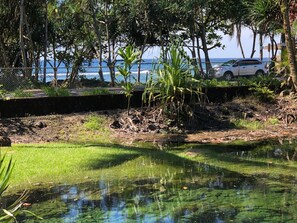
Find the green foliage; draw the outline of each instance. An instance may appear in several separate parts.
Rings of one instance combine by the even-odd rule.
[[[198,101],[197,100],[201,94],[201,81],[194,79],[191,73],[191,62],[185,51],[180,43],[173,43],[164,51],[169,53],[163,58],[161,57],[155,67],[151,74],[143,95],[144,102],[148,101],[148,103],[155,102],[159,102],[163,105],[164,109],[163,110],[168,114],[170,118],[177,120],[180,118],[180,114],[185,114],[191,116],[192,111],[190,106],[192,101],[186,102],[186,96],[194,96],[190,98]]]
[[[211,79],[208,79],[202,80],[202,83],[204,87],[227,87],[235,85],[233,83],[229,81],[219,80],[215,78]]]
[[[22,89],[18,88],[20,89],[17,89],[12,93],[14,97],[22,98],[27,97],[31,97],[34,95],[30,92],[26,92]]]
[[[4,99],[7,93],[7,92],[4,88],[3,90],[3,85],[0,85],[0,99]]]
[[[262,102],[273,102],[275,99],[275,93],[271,90],[268,87],[259,85],[255,85],[255,86],[248,88],[254,93],[252,94]]]
[[[245,86],[250,86],[249,90],[252,91],[253,95],[262,102],[273,102],[275,99],[275,91],[276,91],[281,87],[281,83],[280,80],[278,80],[274,74],[270,74],[272,75],[261,75],[250,78],[240,78],[238,81],[240,85]]]
[[[140,51],[135,50],[132,45],[128,45],[125,49],[121,48],[119,49],[118,54],[123,60],[125,62],[121,65],[116,67],[118,70],[121,76],[123,77],[124,81],[122,84],[123,91],[126,96],[128,99],[128,112],[130,108],[130,102],[134,88],[134,84],[131,83],[129,79],[131,79],[132,75],[131,70],[133,65],[141,61],[139,59]]]
[[[103,88],[96,88],[85,92],[83,92],[83,95],[104,95],[113,94],[113,92],[108,90],[109,89]]]
[[[241,128],[252,130],[257,130],[262,128],[263,126],[263,124],[262,123],[258,121],[254,121],[243,119],[235,119],[237,120],[233,120],[232,122],[235,126],[235,127],[240,129]]]
[[[69,90],[65,88],[53,87],[44,87],[43,90],[46,95],[50,97],[54,97],[69,96],[70,94]]]
[[[278,118],[274,117],[273,118],[269,118],[266,122],[268,123],[266,124],[275,125],[280,124],[280,122]]]
[[[276,117],[274,118],[270,118],[265,121],[265,123],[263,123],[259,121],[256,120],[240,119],[231,120],[235,127],[236,128],[242,129],[242,128],[250,130],[257,130],[261,129],[266,125],[276,125],[280,123],[278,119]]]
[[[106,120],[105,118],[101,116],[100,116],[93,115],[89,116],[87,120],[84,124],[84,127],[89,130],[101,130],[103,132],[108,132],[108,129],[106,127]]]
[[[27,193],[23,193],[20,197],[11,204],[9,206],[5,207],[2,206],[0,210],[0,222],[16,222],[16,215],[17,215],[21,212],[21,208],[23,204],[23,202],[27,197]],[[0,155],[0,201],[2,204],[1,199],[2,196],[3,198],[3,194],[7,189],[8,188],[12,172],[14,168],[14,162],[13,164],[11,157],[7,163],[5,160],[6,156],[4,155]],[[35,215],[33,213],[29,212],[28,213]]]

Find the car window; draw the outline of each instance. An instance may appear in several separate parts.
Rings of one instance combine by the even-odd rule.
[[[241,60],[243,61],[239,61],[239,65],[241,66],[254,65],[261,64],[261,62],[257,60]]]
[[[243,61],[239,61],[238,64],[239,66],[243,66],[248,65],[248,62],[245,60],[241,60]]]
[[[230,60],[228,61],[223,63],[221,66],[228,66],[233,65],[236,60]]]

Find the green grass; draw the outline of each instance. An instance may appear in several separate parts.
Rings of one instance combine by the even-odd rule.
[[[15,97],[20,98],[29,97],[33,97],[33,93],[24,91],[23,89],[18,89],[16,90],[11,94]]]
[[[259,121],[254,121],[243,119],[238,119],[230,121],[235,125],[235,129],[236,128],[242,129],[241,128],[252,130],[262,129],[263,128],[263,124]]]
[[[14,191],[28,189],[38,187],[47,187],[51,185],[80,183],[105,177],[109,180],[124,178],[143,178],[161,176],[167,173],[169,168],[174,169],[172,172],[177,172],[176,168],[181,168],[179,163],[184,163],[183,158],[174,155],[163,151],[152,149],[152,147],[141,148],[135,147],[126,147],[121,145],[111,144],[81,144],[59,143],[51,143],[47,144],[24,144],[14,145],[10,148],[1,148],[2,152],[6,153],[9,159],[10,155],[15,163],[15,168],[11,178],[9,190],[13,193]]]
[[[268,119],[264,122],[259,121],[255,120],[239,119],[237,119],[231,120],[231,123],[233,123],[235,127],[236,128],[241,129],[256,130],[263,129],[265,126],[270,125],[275,125],[280,124],[280,122],[277,117],[273,117]]]
[[[53,87],[45,87],[42,89],[47,96],[52,97],[70,96],[70,93],[68,89],[64,88],[57,87],[59,88]]]
[[[83,95],[87,96],[90,95],[101,95],[114,94],[114,92],[107,90],[109,89],[103,88],[97,88],[87,91],[83,92]]]
[[[275,182],[281,180],[284,184],[286,179],[291,179],[292,177],[296,177],[297,164],[296,160],[287,160],[285,154],[287,151],[291,158],[295,150],[294,144],[290,145],[286,144],[282,145],[274,144],[273,142],[269,143],[268,142],[263,145],[255,143],[256,144],[245,142],[236,142],[236,143],[213,145],[193,145],[187,144],[180,147],[184,149],[190,149],[196,151],[196,155],[189,155],[186,151],[179,154],[181,157],[188,158],[195,162],[208,164],[220,168],[235,172],[241,174],[253,176],[265,176],[264,179],[268,181]],[[276,149],[281,149],[284,153],[282,156],[278,157],[273,156],[273,152]],[[245,151],[244,155],[242,155],[242,151]]]
[[[87,120],[84,124],[84,127],[88,130],[98,130],[105,133],[109,133],[109,129],[105,127],[107,126],[107,121],[106,117],[97,115],[92,115],[88,116]]]
[[[12,175],[10,183],[11,187],[26,188],[39,184],[48,183],[61,183],[82,181],[87,179],[87,178],[98,174],[102,168],[109,167],[125,161],[136,155],[138,153],[131,150],[126,150],[119,147],[107,147],[96,145],[86,145],[62,144],[36,144],[16,145],[10,148],[1,148],[2,152],[7,153],[8,158],[10,155],[15,163],[15,168]]]
[[[279,180],[296,176],[297,165],[296,161],[287,161],[285,155],[279,159],[271,157],[267,157],[267,153],[272,151],[276,148],[281,148],[284,152],[289,152],[291,159],[295,150],[294,145],[290,146],[276,147],[272,145],[260,146],[257,145],[257,149],[250,150],[254,145],[244,142],[244,146],[239,143],[215,145],[201,145],[197,144],[166,148],[162,151],[154,149],[150,146],[144,146],[138,147],[135,145],[130,147],[109,143],[76,144],[64,143],[34,144],[24,144],[14,145],[10,148],[1,148],[2,152],[7,154],[8,158],[11,156],[15,162],[15,166],[10,183],[9,191],[11,192],[38,187],[47,187],[51,185],[80,183],[100,179],[116,180],[125,178],[138,179],[145,179],[149,177],[161,177],[169,174],[183,171],[186,167],[193,168],[198,165],[205,164],[235,172],[240,174],[257,176],[265,176],[266,181],[275,182],[275,179]],[[232,154],[234,152],[240,152],[244,150],[252,151],[249,156],[245,157]],[[197,151],[197,156],[190,156],[187,152],[190,148]]]

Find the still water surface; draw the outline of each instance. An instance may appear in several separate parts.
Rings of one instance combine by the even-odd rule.
[[[139,176],[132,178],[127,175],[115,180],[110,180],[112,173],[103,175],[92,181],[75,185],[64,185],[47,189],[33,191],[29,198],[32,205],[29,210],[44,218],[42,221],[28,216],[24,219],[19,219],[23,222],[63,222],[67,223],[86,222],[114,222],[118,223],[125,222],[201,222],[205,223],[242,222],[297,222],[297,180],[296,176],[273,179],[264,174],[255,175],[241,174],[207,163],[200,163],[185,159],[175,160],[171,163],[165,162],[161,158],[142,156],[128,162],[136,168],[145,168],[164,169],[163,173],[158,174],[148,171],[148,177]],[[278,155],[282,150],[274,148],[270,151],[256,150],[229,152],[224,155],[234,157],[234,161],[230,160],[230,165],[235,165],[239,161],[238,157],[251,160],[256,157],[284,158]],[[265,168],[271,168],[268,164]]]

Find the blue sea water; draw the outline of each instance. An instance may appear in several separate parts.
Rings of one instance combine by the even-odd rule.
[[[94,61],[84,63],[79,72],[79,76],[82,77],[82,76],[88,79],[99,79],[99,75],[98,73],[99,69],[99,65],[98,60],[92,60]],[[144,59],[141,65],[140,78],[140,82],[145,83],[151,70],[152,70],[154,65],[157,61],[156,59]],[[67,69],[62,62],[58,68],[58,72],[57,76],[58,80],[65,80],[67,76]],[[104,80],[108,82],[110,81],[110,73],[107,64],[103,61],[103,72]],[[237,59],[235,58],[212,58],[211,61],[212,66],[220,64],[232,59]],[[54,72],[52,67],[48,64],[47,68],[47,72],[46,81],[48,82],[53,80],[54,76]],[[132,80],[136,80],[138,72],[138,65],[134,65],[132,68]],[[116,81],[120,82],[122,79],[119,73],[116,68]],[[116,62],[116,67],[121,65],[121,61]],[[43,73],[43,69],[40,72],[40,79],[42,79]],[[202,64],[204,71],[205,69],[205,63],[203,59]],[[268,62],[268,58],[264,58],[264,62]]]

